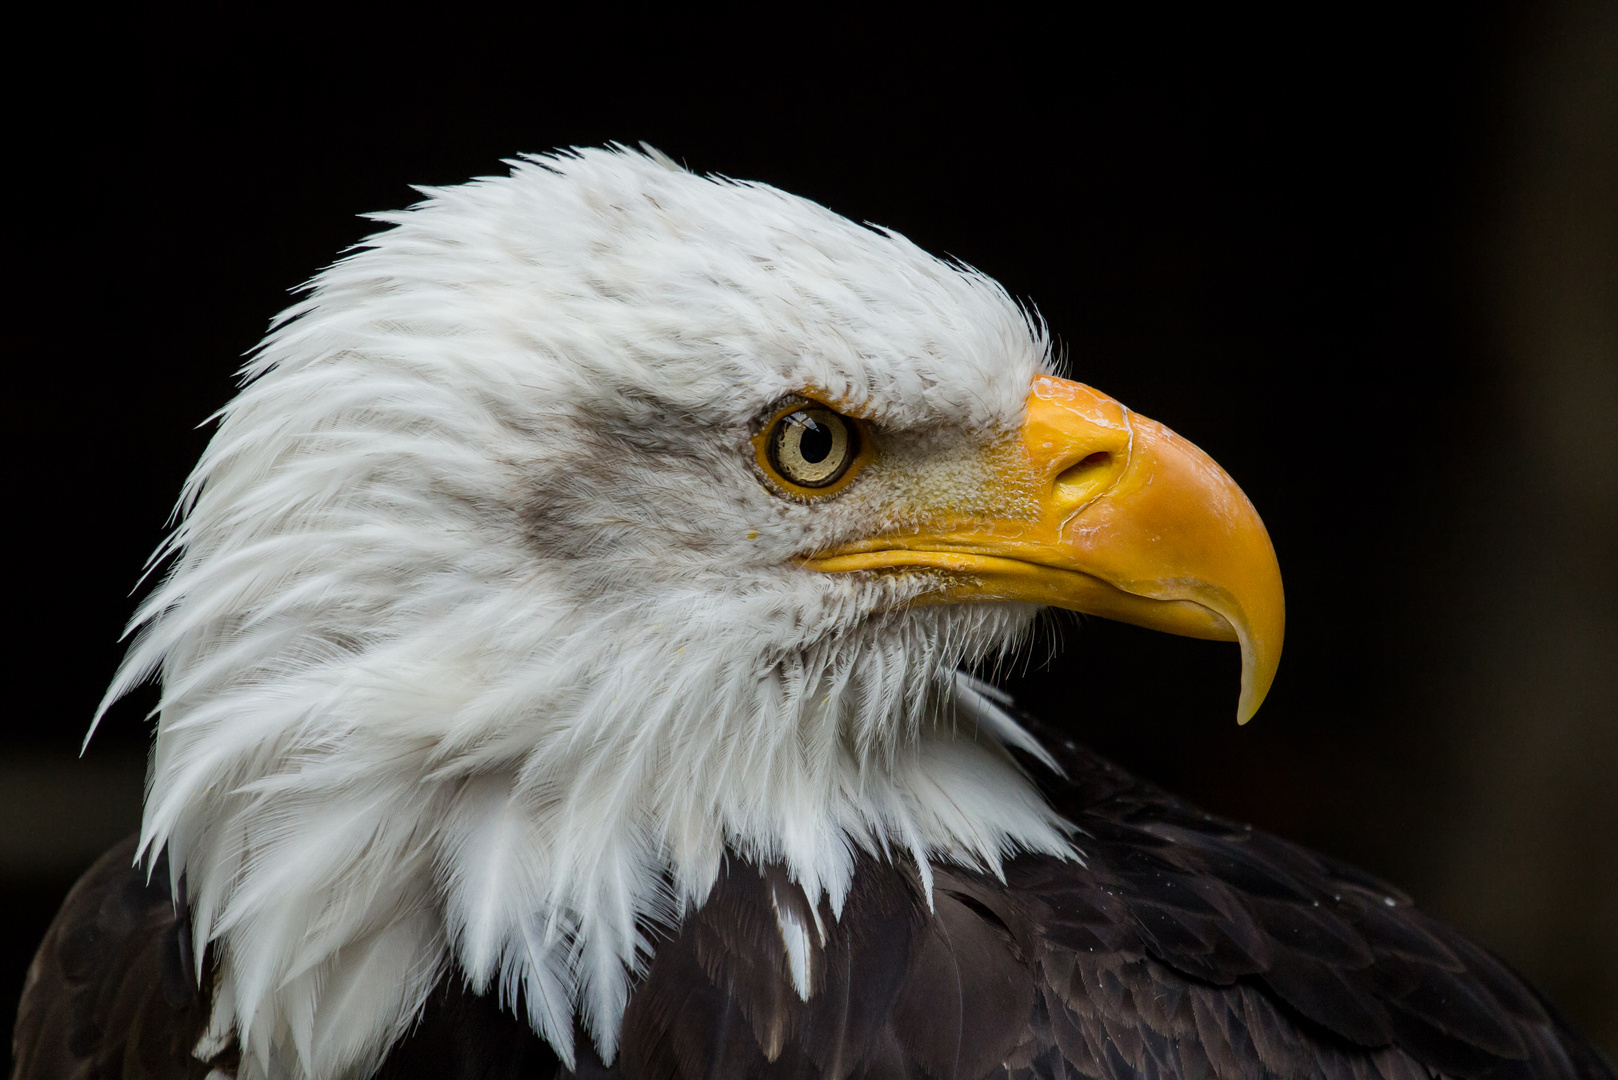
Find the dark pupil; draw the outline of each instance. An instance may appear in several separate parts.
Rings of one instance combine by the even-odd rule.
[[[801,431],[799,445],[799,453],[806,462],[813,464],[823,461],[831,451],[833,443],[833,437],[828,427],[818,424],[806,415],[800,417]]]

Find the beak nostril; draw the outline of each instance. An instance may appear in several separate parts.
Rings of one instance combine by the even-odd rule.
[[[1084,484],[1091,480],[1096,472],[1106,469],[1112,463],[1113,455],[1107,451],[1096,451],[1064,469],[1055,479],[1057,486],[1067,486]]]
[[[1061,503],[1071,508],[1085,502],[1099,494],[1114,460],[1112,452],[1103,450],[1091,453],[1060,472],[1054,479],[1054,487]]]
[[[1064,503],[1076,499],[1084,501],[1099,493],[1096,485],[1109,471],[1114,459],[1112,452],[1103,450],[1091,453],[1061,471],[1054,479],[1055,488],[1061,493]]]

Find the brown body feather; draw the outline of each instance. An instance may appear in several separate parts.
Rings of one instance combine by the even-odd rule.
[[[234,1060],[228,1053],[212,1062],[201,1062],[191,1055],[208,1024],[207,987],[198,987],[180,931],[184,923],[170,890],[167,863],[160,858],[149,876],[133,865],[136,840],[132,836],[105,853],[71,889],[30,965],[17,1016],[13,1042],[13,1080],[201,1080],[215,1064],[233,1072]]]
[[[1084,864],[1023,855],[1007,864],[1005,880],[938,866],[930,911],[913,868],[863,855],[840,920],[823,904],[824,945],[812,950],[807,1003],[794,990],[776,909],[795,908],[800,925],[814,925],[806,899],[779,869],[731,860],[707,903],[664,937],[624,1016],[621,1050],[611,1068],[600,1063],[581,1034],[576,1076],[644,1080],[927,1078],[934,1080],[1185,1077],[1213,1080],[1426,1080],[1434,1076],[1499,1080],[1612,1080],[1612,1068],[1509,968],[1375,879],[1279,839],[1200,813],[1070,743],[1063,750],[1046,735],[1069,777],[1046,784],[1047,797],[1077,826]],[[234,1061],[197,1062],[190,1053],[206,1023],[205,992],[194,987],[180,953],[179,919],[161,866],[148,887],[127,842],[100,860],[70,894],[31,967],[15,1034],[16,1080],[92,1077],[195,1078]],[[548,1080],[563,1070],[548,1046],[493,1000],[468,994],[453,977],[435,993],[418,1025],[389,1055],[377,1076],[389,1080]]]

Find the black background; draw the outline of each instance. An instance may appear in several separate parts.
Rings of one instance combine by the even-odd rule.
[[[241,360],[294,287],[370,229],[356,214],[409,204],[412,184],[444,184],[495,171],[515,152],[644,139],[694,168],[769,182],[978,266],[1039,307],[1071,357],[1073,373],[1195,440],[1238,479],[1265,517],[1285,572],[1289,622],[1285,655],[1271,699],[1249,727],[1235,727],[1236,650],[1093,621],[1061,620],[1026,670],[1004,678],[1028,706],[1131,767],[1214,809],[1325,849],[1393,879],[1532,975],[1611,1050],[1618,1038],[1618,832],[1612,499],[1611,353],[1562,344],[1541,295],[1586,297],[1584,321],[1612,327],[1610,171],[1614,80],[1611,3],[1196,13],[1157,8],[1047,22],[988,7],[958,20],[741,14],[697,23],[625,12],[585,28],[538,13],[508,20],[340,19],[314,9],[45,23],[11,43],[23,79],[11,88],[8,184],[14,306],[7,316],[11,656],[2,744],[12,788],[0,837],[35,854],[0,864],[11,913],[0,949],[0,1015],[9,1015],[26,958],[76,870],[136,819],[149,692],[115,707],[81,765],[67,766],[118,660],[133,587]],[[1572,455],[1555,456],[1562,407],[1586,410]],[[1534,214],[1566,204],[1590,213],[1543,230]],[[1560,291],[1535,293],[1542,263],[1563,275]]]

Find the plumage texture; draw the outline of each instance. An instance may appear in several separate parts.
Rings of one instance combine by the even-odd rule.
[[[436,191],[318,277],[257,350],[180,502],[180,524],[162,552],[173,566],[137,614],[138,637],[107,701],[160,670],[161,717],[140,844],[191,882],[197,953],[217,943],[222,1001],[242,1035],[246,1070],[299,1078],[362,1070],[403,1034],[438,978],[453,965],[478,989],[522,999],[529,1022],[571,1061],[575,1013],[610,1062],[631,975],[645,964],[647,925],[668,924],[707,895],[727,850],[787,866],[811,896],[841,907],[857,852],[903,853],[992,869],[1013,850],[1067,851],[1064,827],[999,748],[992,702],[957,703],[956,666],[1012,646],[1033,613],[1013,604],[891,610],[926,582],[836,580],[796,568],[794,556],[917,518],[969,507],[1018,422],[1030,377],[1049,365],[1042,333],[999,287],[978,274],[766,186],[700,178],[637,152],[591,151],[515,162],[509,175]],[[765,489],[746,450],[754,425],[775,400],[810,387],[881,426],[885,452],[855,487],[827,504],[808,506]]]
[[[839,918],[824,898],[807,960],[812,994],[799,994],[777,913],[785,903],[815,926],[807,898],[782,867],[729,858],[707,902],[658,934],[655,956],[628,999],[619,1054],[609,1067],[583,1039],[570,1076],[632,1080],[843,1080],[852,1076],[940,1080],[1140,1080],[1147,1077],[1211,1080],[1611,1080],[1614,1072],[1513,972],[1378,880],[1274,837],[1201,813],[1076,746],[1056,753],[1068,779],[1048,779],[1044,789],[1080,829],[1085,862],[1024,854],[1006,861],[1005,879],[935,863],[931,905],[914,866],[862,853]],[[376,1080],[502,1080],[552,1076],[561,1062],[527,1023],[449,976],[429,996],[423,1018],[382,1063]],[[83,1026],[117,1044],[98,1018],[159,991],[116,977],[101,997],[58,995],[53,1023]],[[79,891],[142,892],[143,876],[108,859]],[[179,952],[167,905],[130,957]],[[201,1075],[181,1051],[140,1076],[163,1080]],[[69,903],[35,967],[45,971],[68,922],[85,917]],[[89,1074],[43,1068],[23,1075],[45,1080]]]

